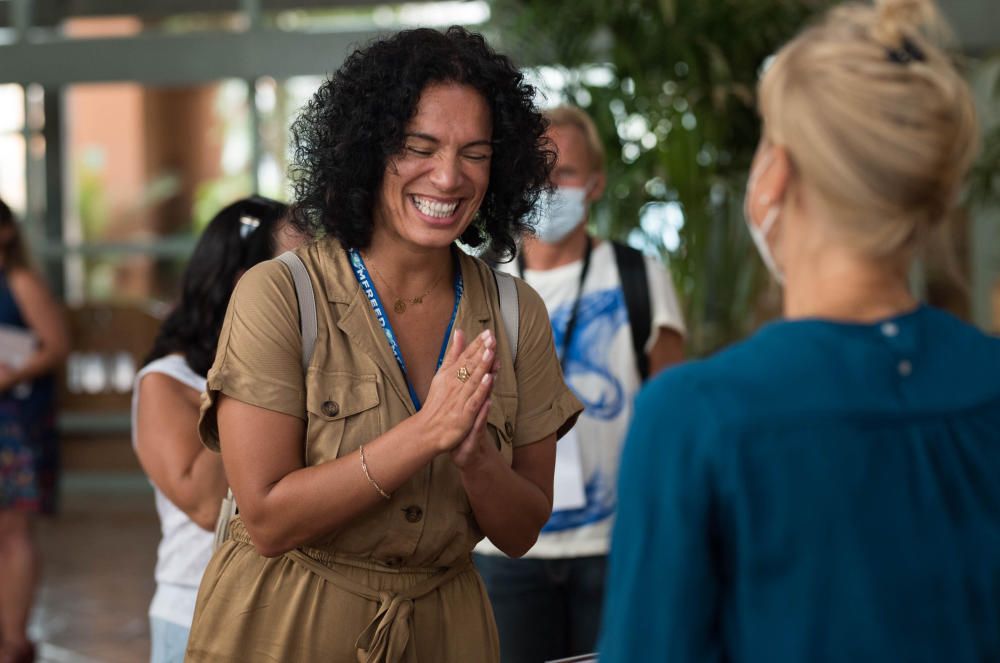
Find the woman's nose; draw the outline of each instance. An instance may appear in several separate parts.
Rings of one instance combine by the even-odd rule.
[[[431,182],[442,192],[446,192],[454,189],[461,183],[463,178],[458,155],[452,156],[442,156],[436,160],[435,165],[430,177]]]

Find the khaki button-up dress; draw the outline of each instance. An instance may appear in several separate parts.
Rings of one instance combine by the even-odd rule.
[[[443,453],[394,492],[391,499],[307,546],[273,559],[258,555],[238,518],[232,523],[230,540],[215,554],[202,579],[186,661],[279,661],[487,663],[498,661],[498,643],[491,609],[479,576],[470,563],[470,551],[483,536],[450,456]],[[240,281],[230,303],[203,402],[200,430],[205,445],[219,449],[215,407],[220,393],[250,404],[306,420],[305,463],[312,466],[346,455],[415,413],[405,378],[352,271],[345,250],[334,240],[325,240],[299,249],[315,288],[319,321],[317,343],[308,369],[303,373],[297,301],[291,274],[283,264],[273,260],[251,269]],[[500,367],[488,416],[488,431],[509,464],[514,447],[530,444],[570,428],[583,407],[564,384],[544,303],[530,287],[518,280],[520,323],[518,355],[514,362],[502,320],[494,275],[482,261],[460,253],[459,262],[465,286],[454,325],[471,338],[488,328],[497,336]]]

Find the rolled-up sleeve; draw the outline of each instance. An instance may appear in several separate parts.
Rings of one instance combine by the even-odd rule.
[[[305,419],[305,395],[303,371],[301,361],[301,337],[295,288],[290,274],[284,265],[275,260],[257,265],[242,276],[231,298],[220,335],[214,363],[208,374],[206,391],[202,396],[199,431],[203,443],[212,450],[219,450],[219,441],[216,412],[219,394],[224,394],[247,404]]]

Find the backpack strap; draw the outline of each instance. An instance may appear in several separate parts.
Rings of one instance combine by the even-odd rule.
[[[295,287],[299,310],[300,322],[300,330],[302,338],[302,366],[305,373],[311,360],[317,337],[317,309],[313,287],[305,266],[297,254],[290,251],[282,254],[277,259],[286,265],[291,273]],[[239,512],[231,489],[227,489],[227,496],[222,500],[214,534],[213,550],[217,550],[228,538],[229,525],[233,517]]]
[[[641,252],[629,246],[616,242],[612,243],[631,329],[633,346],[639,374],[643,382],[649,377],[649,361],[645,350],[652,324],[650,297],[645,258]]]
[[[519,304],[516,283],[513,277],[509,274],[493,269],[493,273],[496,281],[502,318],[511,349],[512,360],[516,362],[519,336]]]
[[[312,283],[305,266],[300,257],[293,252],[289,251],[280,255],[277,259],[286,265],[291,273],[295,286],[300,317],[300,328],[302,340],[302,357],[303,371],[306,371],[311,360],[317,337],[317,311],[315,297]]]

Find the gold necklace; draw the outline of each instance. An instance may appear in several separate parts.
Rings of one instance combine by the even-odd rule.
[[[405,313],[407,309],[407,304],[412,305],[422,304],[425,297],[429,295],[439,283],[445,273],[443,271],[428,288],[423,293],[416,297],[411,298],[399,296],[389,282],[370,259],[370,257],[364,257],[366,263],[370,265],[375,273],[391,291],[391,295],[395,298],[393,308],[396,313],[401,315]]]

